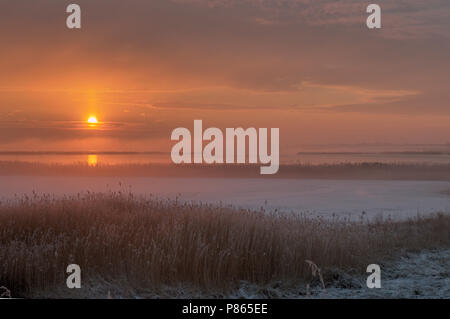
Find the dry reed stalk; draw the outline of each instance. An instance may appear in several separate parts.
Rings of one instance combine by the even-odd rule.
[[[308,265],[309,266],[313,277],[314,277],[318,276],[321,282],[322,288],[326,293],[326,290],[325,285],[321,271],[321,269],[313,262],[309,260],[305,260],[305,261]],[[308,287],[309,289],[309,284]]]

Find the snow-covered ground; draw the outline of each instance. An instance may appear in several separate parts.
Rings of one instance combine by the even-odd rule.
[[[315,290],[319,293],[314,297],[325,298],[446,298],[450,298],[450,250],[436,250],[432,251],[425,251],[415,254],[409,253],[402,257],[398,261],[381,265],[381,288],[368,289],[364,278],[353,279],[354,287],[340,287],[339,282],[333,287],[328,288],[326,293]]]
[[[381,264],[381,288],[368,288],[366,282],[368,275],[361,269],[360,273],[346,274],[341,272],[335,281],[327,284],[325,292],[318,283],[313,286],[307,295],[305,285],[289,286],[277,283],[263,287],[243,284],[240,288],[226,297],[239,298],[335,298],[343,299],[354,298],[366,299],[371,298],[450,298],[450,250],[444,248],[443,250],[423,251],[419,253],[408,253],[399,259]]]
[[[97,177],[4,177],[0,178],[0,196],[2,200],[34,191],[38,193],[69,194],[86,191],[99,191],[116,190],[131,191],[136,194],[152,194],[159,197],[172,198],[189,201],[193,200],[225,205],[230,204],[241,207],[256,209],[263,207],[267,210],[306,212],[315,215],[331,216],[334,212],[340,216],[360,216],[363,211],[370,217],[382,215],[398,219],[418,214],[425,214],[437,212],[450,212],[450,182],[440,181],[393,181],[367,180],[318,180],[296,179],[277,179],[195,178],[155,178]]]
[[[368,275],[363,268],[359,273],[348,274],[340,272],[338,277],[335,281],[326,284],[326,291],[323,290],[318,279],[307,292],[306,284],[299,284],[295,285],[277,282],[263,286],[247,284],[243,282],[239,288],[224,294],[203,294],[194,290],[167,288],[160,291],[159,295],[152,293],[147,294],[143,292],[142,298],[168,297],[187,298],[247,298],[251,299],[270,298],[287,298],[294,299],[298,298],[341,299],[358,298],[362,299],[383,298],[450,298],[450,249],[423,251],[419,253],[407,253],[399,259],[380,264],[381,272],[381,288],[368,288],[366,282]]]
[[[29,297],[40,298],[129,298],[133,299],[152,298],[234,298],[239,299],[243,298],[250,299],[282,298],[297,299],[305,298],[332,299],[337,298],[341,299],[358,298],[362,299],[383,298],[450,298],[450,250],[446,249],[424,251],[417,253],[405,253],[401,258],[381,264],[381,288],[367,288],[366,281],[368,275],[363,268],[351,274],[336,270],[336,279],[331,282],[326,282],[326,291],[323,290],[318,279],[311,282],[311,289],[306,289],[306,283],[275,282],[265,285],[259,285],[243,282],[237,287],[228,291],[212,291],[206,292],[193,287],[181,286],[160,287],[156,290],[141,289],[135,290],[126,281],[108,282],[99,280],[86,283],[83,290],[74,289],[69,291],[61,287],[55,287],[46,291],[37,292]]]

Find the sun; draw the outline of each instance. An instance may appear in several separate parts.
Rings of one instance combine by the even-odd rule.
[[[96,117],[94,116],[92,116],[88,118],[87,122],[90,124],[98,124],[98,121]]]

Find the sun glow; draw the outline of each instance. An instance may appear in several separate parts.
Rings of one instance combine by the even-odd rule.
[[[98,121],[96,117],[94,116],[92,116],[86,121],[90,124],[98,124]]]

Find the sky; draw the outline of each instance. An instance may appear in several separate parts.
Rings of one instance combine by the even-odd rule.
[[[353,0],[163,0],[78,0],[66,1],[44,0],[0,0],[0,150],[76,150],[165,151],[171,148],[170,133],[177,127],[193,128],[193,119],[202,119],[204,127],[280,127],[281,152],[298,152],[303,145],[380,143],[395,144],[437,144],[450,142],[450,0],[373,0],[382,7],[382,29],[370,30],[365,26],[367,1]],[[71,3],[79,4],[82,11],[82,30],[69,30],[66,26],[66,7]],[[94,114],[101,123],[94,128],[87,125],[86,120]]]

